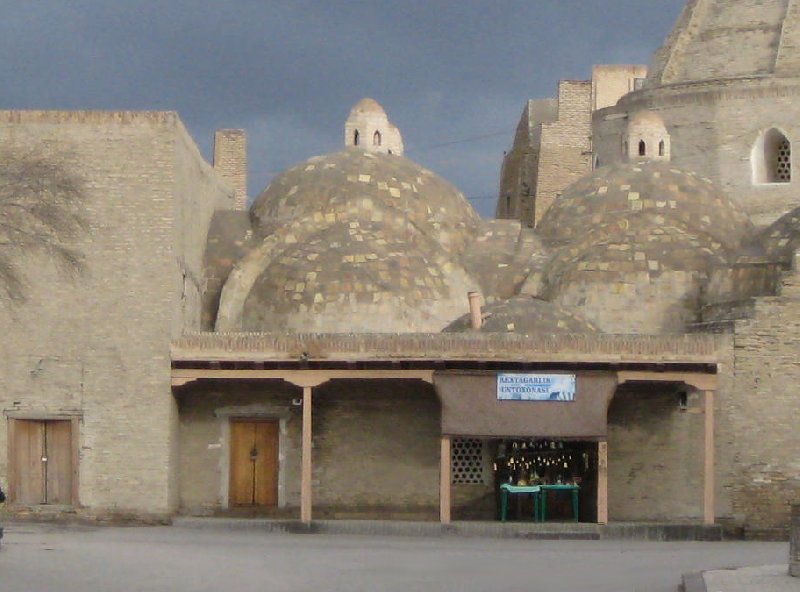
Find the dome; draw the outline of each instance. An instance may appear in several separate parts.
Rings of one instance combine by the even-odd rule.
[[[649,110],[644,110],[637,112],[630,117],[628,125],[629,132],[633,132],[642,129],[646,130],[659,129],[665,129],[665,124],[663,118],[658,114]]]
[[[672,32],[656,55],[648,77],[650,84],[659,85],[745,77],[784,76],[797,76],[800,72],[800,63],[795,58],[795,51],[784,51],[796,45],[791,37],[797,29],[799,16],[789,0],[760,0],[757,4],[727,0],[695,0],[688,2]]]
[[[757,241],[764,249],[767,256],[770,260],[788,264],[792,262],[795,251],[800,249],[800,208],[796,208],[780,218],[771,225],[760,232]]]
[[[587,321],[579,314],[553,303],[527,296],[517,296],[510,299],[496,302],[483,308],[484,323],[479,331],[495,333],[499,332],[525,334],[592,333],[597,332],[597,328]],[[471,331],[471,317],[467,313],[445,328],[443,332],[464,332]]]
[[[314,158],[278,176],[257,200],[251,211],[258,244],[234,267],[222,291],[216,329],[225,331],[377,332],[382,333],[439,331],[463,310],[466,293],[479,287],[461,264],[461,251],[473,241],[481,220],[462,195],[443,179],[400,156],[348,149],[328,156]]]
[[[379,114],[386,115],[384,108],[375,100],[367,97],[360,100],[351,110],[351,115],[362,113]]]
[[[643,162],[602,168],[567,188],[546,213],[537,230],[553,253],[545,269],[541,296],[567,307],[576,307],[591,321],[607,332],[632,333],[654,333],[682,331],[700,307],[703,289],[714,269],[727,268],[753,236],[753,229],[748,217],[711,182],[661,162]]]
[[[317,226],[343,220],[381,223],[401,233],[420,232],[443,246],[449,253],[459,253],[471,239],[481,220],[464,196],[450,184],[434,173],[401,156],[348,148],[339,152],[311,159],[279,175],[255,201],[251,210],[256,229],[264,236],[280,227],[297,220],[313,221]]]
[[[537,230],[546,243],[553,245],[577,244],[586,240],[588,233],[621,237],[632,230],[636,231],[651,223],[664,227],[674,225],[689,234],[706,237],[713,249],[721,251],[736,251],[751,237],[753,229],[748,217],[712,182],[693,173],[680,171],[668,163],[656,162],[641,162],[615,165],[598,169],[566,189],[547,211]]]

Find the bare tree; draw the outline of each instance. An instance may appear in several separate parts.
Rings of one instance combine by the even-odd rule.
[[[63,155],[48,156],[44,147],[26,151],[0,149],[0,299],[9,302],[23,302],[26,298],[28,286],[25,265],[29,253],[42,253],[49,257],[65,272],[73,276],[83,270],[83,255],[72,243],[89,228],[82,214],[85,191],[83,180],[66,165]]]

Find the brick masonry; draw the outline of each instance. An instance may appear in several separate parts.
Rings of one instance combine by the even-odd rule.
[[[140,516],[166,516],[177,506],[177,446],[178,408],[171,394],[168,343],[188,327],[199,327],[203,245],[212,210],[232,206],[228,189],[206,164],[175,113],[32,112],[0,111],[0,141],[12,149],[40,151],[85,179],[85,212],[90,228],[75,246],[85,254],[86,273],[73,280],[63,277],[48,260],[32,255],[25,263],[30,283],[28,301],[22,307],[0,307],[0,327],[6,337],[0,344],[5,369],[0,374],[0,405],[6,416],[0,424],[0,478],[7,487],[8,463],[6,455],[8,418],[79,416],[79,504],[88,513],[101,515],[135,513]]]
[[[792,506],[791,521],[791,536],[789,565],[790,569],[790,575],[796,577],[800,577],[800,504],[796,504]]]

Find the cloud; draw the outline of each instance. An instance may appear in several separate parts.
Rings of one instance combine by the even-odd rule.
[[[0,21],[0,77],[4,108],[87,109],[156,109],[177,110],[207,155],[215,127],[244,127],[249,133],[251,170],[267,174],[278,167],[341,145],[341,127],[352,104],[367,95],[380,101],[403,133],[411,157],[446,176],[468,195],[496,194],[502,151],[509,146],[525,100],[554,95],[558,78],[587,78],[594,63],[647,62],[676,19],[684,0],[609,0],[589,3],[584,0],[459,0],[404,0],[400,3],[381,0],[226,0],[141,0],[134,2],[39,0],[18,5]],[[480,136],[507,129],[507,137],[483,138],[426,151],[421,148]],[[256,175],[250,187],[267,182]]]

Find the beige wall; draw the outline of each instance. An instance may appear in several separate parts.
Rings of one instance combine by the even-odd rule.
[[[609,519],[615,521],[657,520],[674,521],[703,518],[703,426],[704,416],[692,411],[701,409],[702,395],[692,394],[689,399],[690,412],[679,411],[677,388],[653,384],[634,388],[626,385],[618,391],[609,409],[608,457]]]
[[[201,227],[182,235],[178,230],[178,201],[191,193],[196,200],[214,197],[214,190],[180,190],[179,165],[201,167],[196,149],[188,156],[178,119],[174,113],[0,112],[0,142],[16,150],[44,150],[86,180],[85,215],[91,228],[77,246],[85,253],[86,273],[73,281],[56,272],[47,260],[35,256],[26,261],[30,279],[29,301],[15,308],[0,307],[0,329],[5,333],[0,350],[5,363],[0,378],[0,406],[9,416],[70,414],[81,415],[79,469],[80,501],[88,514],[168,515],[177,502],[177,491],[174,470],[177,415],[170,385],[170,339],[181,331],[184,319],[200,318],[196,297],[182,299],[183,273],[180,261],[199,261]],[[7,420],[0,421],[0,474],[7,487]]]

